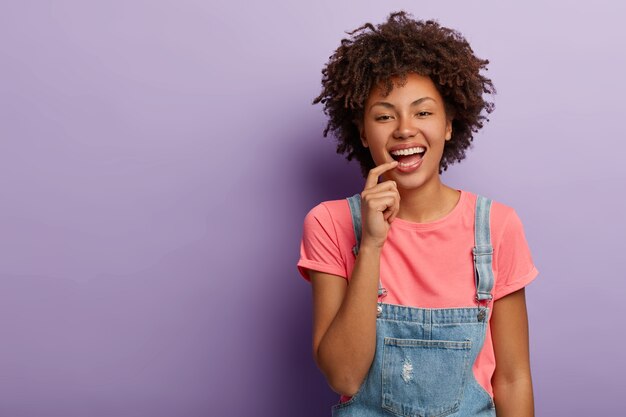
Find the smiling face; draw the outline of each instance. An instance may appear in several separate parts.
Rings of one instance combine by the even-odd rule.
[[[396,84],[398,79],[394,79],[394,88],[386,97],[382,95],[383,89],[379,86],[373,88],[365,104],[363,120],[359,127],[363,146],[368,147],[376,166],[396,159],[400,162],[397,167],[385,173],[383,178],[396,180],[399,189],[417,188],[433,182],[439,182],[439,167],[446,139],[450,140],[452,132],[451,121],[446,116],[444,102],[430,77],[412,73],[407,75],[407,83],[401,87]],[[410,155],[396,155],[396,150],[407,148],[401,152]]]

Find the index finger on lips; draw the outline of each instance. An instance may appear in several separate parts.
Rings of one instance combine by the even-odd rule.
[[[369,172],[365,185],[365,189],[371,188],[377,185],[379,176],[385,172],[391,169],[395,168],[398,163],[399,162],[394,160],[390,162],[379,165],[374,168]]]

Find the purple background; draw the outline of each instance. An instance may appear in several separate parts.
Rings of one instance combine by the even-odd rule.
[[[0,4],[0,410],[0,417],[151,416],[323,416],[337,399],[312,361],[310,288],[296,270],[303,217],[319,201],[345,197],[363,189],[358,166],[336,155],[332,139],[321,137],[325,122],[320,106],[310,104],[320,90],[321,68],[345,33],[367,21],[381,23],[392,10],[405,9],[419,18],[434,18],[464,34],[479,57],[490,59],[489,74],[497,87],[496,108],[467,159],[444,174],[445,183],[489,196],[515,208],[522,219],[540,277],[527,289],[537,416],[618,415],[623,408],[625,276],[624,121],[625,7],[617,2],[597,1],[580,5],[566,1],[482,2],[334,1],[205,2],[188,0],[58,1],[3,0]]]

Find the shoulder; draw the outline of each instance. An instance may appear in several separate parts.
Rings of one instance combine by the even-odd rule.
[[[310,279],[305,269],[311,269],[344,277],[348,277],[347,268],[351,249],[350,240],[352,233],[351,218],[347,199],[323,201],[311,208],[305,216],[300,251],[300,259],[297,265],[302,276],[306,279]]]
[[[518,217],[516,212],[513,207],[502,202],[498,201],[492,199],[491,212],[491,221],[495,227],[501,228],[505,228],[507,224]]]
[[[492,204],[492,208],[491,221],[493,225],[493,232],[497,237],[499,241],[505,241],[514,235],[524,235],[522,222],[516,210],[512,207],[501,202],[494,202]]]
[[[323,201],[311,208],[306,215],[304,221],[304,225],[305,229],[324,229],[328,233],[332,232],[335,238],[343,234],[343,231],[352,230],[352,221],[350,210],[347,198]]]
[[[510,233],[516,233],[522,230],[523,226],[521,220],[516,211],[513,207],[503,202],[494,199],[487,195],[481,194],[481,195],[491,200],[490,217],[491,234],[496,241],[500,241],[503,236]],[[479,194],[475,193],[469,191],[465,191],[468,196],[468,202],[474,209]]]
[[[516,210],[511,206],[498,200],[496,200],[487,195],[468,191],[464,191],[466,195],[466,211],[468,215],[474,216],[476,207],[476,202],[480,194],[491,201],[491,207],[489,217],[489,223],[491,227],[491,236],[494,247],[515,237],[519,238],[524,236],[524,227],[520,218]]]
[[[531,263],[529,249],[523,223],[517,211],[511,205],[498,201],[492,199],[490,219],[492,242],[496,256],[502,268],[506,262],[516,262],[523,258]]]
[[[336,223],[340,223],[347,218],[351,221],[351,218],[347,199],[342,199],[322,201],[318,204],[309,210],[305,217],[305,221],[314,221],[327,223],[331,222]]]
[[[492,200],[492,209],[490,218],[492,242],[494,253],[494,261],[493,265],[495,278],[494,300],[497,300],[529,284],[538,275],[538,271],[534,264],[522,221],[516,210],[511,206],[501,202]]]

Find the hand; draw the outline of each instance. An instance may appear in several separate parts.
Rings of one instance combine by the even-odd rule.
[[[383,173],[396,167],[398,163],[396,160],[377,166],[370,170],[366,181],[364,190],[361,194],[362,236],[361,245],[371,245],[381,248],[386,240],[390,225],[399,211],[400,198],[395,181],[390,180],[378,183],[378,179]]]

